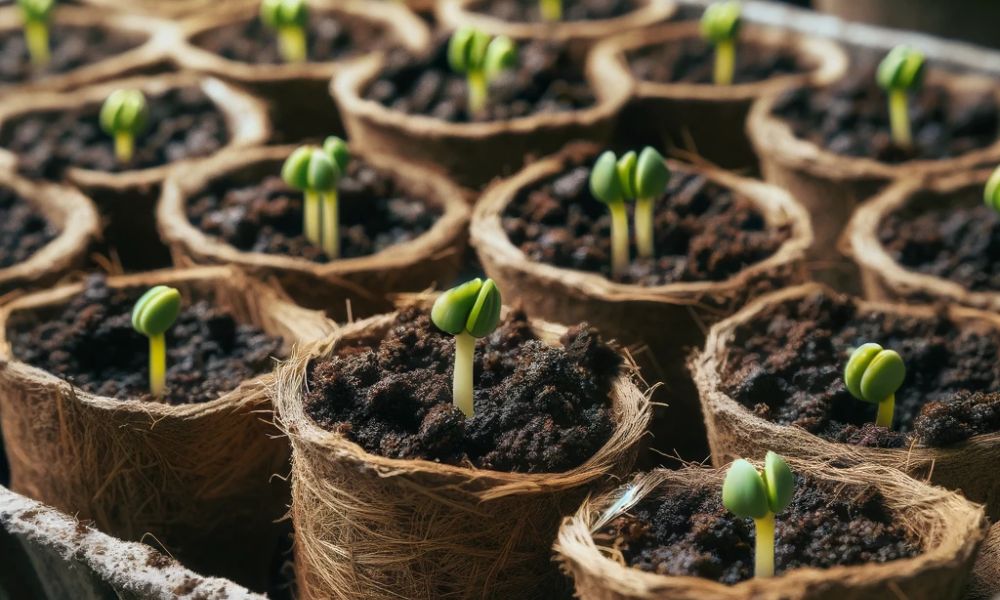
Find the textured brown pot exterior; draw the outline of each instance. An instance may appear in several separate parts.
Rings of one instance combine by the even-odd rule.
[[[1000,593],[1000,522],[992,525],[976,560],[966,600],[988,600],[995,599]]]
[[[313,358],[328,355],[344,343],[372,344],[381,339],[396,317],[392,313],[346,326],[332,339],[304,350],[279,368],[276,404],[279,418],[292,443],[292,516],[295,529],[296,575],[301,599],[488,598],[548,599],[565,585],[549,555],[560,518],[572,512],[592,488],[628,473],[649,418],[649,402],[628,373],[620,376],[611,389],[616,428],[610,440],[583,465],[562,473],[534,474],[501,472],[454,466],[431,461],[390,459],[371,454],[341,436],[318,427],[304,411],[302,393],[307,365]],[[563,326],[532,322],[541,338],[553,343],[566,330]]]
[[[771,578],[753,579],[731,586],[692,576],[664,576],[624,566],[619,551],[598,547],[591,533],[636,504],[657,489],[691,489],[694,485],[721,489],[725,471],[691,468],[678,471],[658,470],[637,476],[629,486],[585,502],[575,515],[564,520],[555,548],[559,562],[574,579],[577,597],[584,600],[883,600],[891,597],[911,600],[959,600],[988,525],[981,506],[970,503],[957,494],[916,481],[895,470],[876,466],[834,468],[823,463],[787,458],[792,469],[841,488],[840,494],[849,494],[853,490],[877,488],[895,518],[909,527],[923,551],[914,558],[824,569],[798,568]],[[616,500],[622,503],[609,513]]]
[[[808,36],[790,31],[747,24],[740,32],[740,42],[793,53],[801,63],[810,66],[806,72],[778,76],[757,82],[723,86],[691,83],[664,83],[636,79],[635,95],[622,117],[616,139],[628,139],[631,146],[651,145],[668,151],[673,148],[694,153],[715,164],[730,169],[754,167],[756,158],[745,130],[745,121],[752,102],[758,98],[802,85],[826,85],[839,79],[848,71],[849,59],[839,44],[822,38]],[[628,54],[638,49],[673,44],[702,37],[697,20],[666,24],[611,38],[597,45],[594,54],[608,55],[608,61],[629,77],[635,78],[628,63]]]
[[[879,465],[904,471],[915,477],[961,492],[973,501],[985,503],[992,519],[1000,515],[1000,478],[995,476],[996,466],[1000,460],[1000,432],[973,436],[968,441],[943,448],[916,446],[905,448],[872,448],[832,442],[799,428],[780,425],[758,417],[722,390],[722,372],[728,356],[727,348],[738,326],[750,322],[769,307],[788,301],[793,301],[821,292],[832,293],[827,288],[813,283],[783,290],[758,299],[736,314],[712,327],[702,353],[692,360],[692,369],[701,399],[714,464],[718,466],[738,457],[763,457],[768,449],[789,456],[835,459],[844,463]],[[1000,316],[994,313],[949,305],[946,315],[955,323],[971,323],[1000,330]],[[927,318],[941,315],[941,306],[895,305],[857,300],[862,310],[876,310]]]
[[[221,8],[227,8],[255,1],[253,0],[77,0],[78,2],[107,10],[150,15],[167,19],[178,19]]]
[[[475,209],[469,235],[487,274],[496,280],[511,304],[521,303],[529,315],[548,320],[587,321],[609,336],[636,349],[633,353],[648,383],[663,382],[658,392],[669,407],[654,419],[652,446],[670,454],[676,448],[686,460],[702,460],[708,453],[694,384],[684,366],[689,351],[703,344],[706,325],[734,312],[750,298],[805,278],[802,260],[812,238],[808,216],[784,191],[757,181],[741,178],[723,171],[697,168],[670,161],[671,170],[683,173],[695,171],[751,200],[761,211],[770,227],[791,226],[791,236],[776,254],[721,282],[685,282],[649,287],[616,283],[599,274],[560,268],[530,261],[506,236],[500,217],[519,191],[563,170],[569,156],[597,154],[595,146],[583,145],[569,148],[563,153],[534,163],[514,176],[490,188]]]
[[[214,180],[231,175],[247,177],[248,181],[258,181],[265,175],[279,173],[283,162],[295,148],[290,146],[253,149],[208,161],[168,179],[158,209],[158,227],[177,264],[235,264],[251,273],[278,280],[284,290],[304,306],[326,310],[339,321],[352,316],[369,316],[391,308],[385,296],[394,292],[417,291],[449,284],[458,276],[466,246],[469,214],[462,191],[442,177],[400,160],[366,151],[356,151],[352,142],[352,152],[393,177],[442,209],[442,215],[428,232],[411,241],[393,246],[370,256],[341,259],[322,264],[295,257],[255,252],[244,252],[202,232],[191,224],[186,215],[187,203]]]
[[[70,285],[26,296],[0,308],[0,421],[11,469],[11,489],[93,522],[104,532],[164,548],[197,572],[226,576],[258,590],[264,586],[281,529],[273,522],[282,516],[288,501],[286,486],[271,475],[287,473],[288,447],[270,422],[270,408],[265,390],[272,376],[257,377],[213,401],[199,404],[168,405],[132,399],[122,400],[87,393],[38,368],[17,361],[6,334],[22,315],[62,305],[83,289],[81,285]],[[253,323],[283,338],[288,346],[330,335],[333,325],[317,313],[306,311],[283,300],[277,290],[249,279],[230,268],[214,267],[194,270],[166,271],[108,279],[113,287],[144,289],[160,283],[178,287],[186,297],[210,298],[231,308],[240,321]]]

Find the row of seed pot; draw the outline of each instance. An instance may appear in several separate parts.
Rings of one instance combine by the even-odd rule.
[[[110,278],[94,275],[79,283],[27,295],[0,308],[0,415],[13,490],[90,521],[104,531],[122,539],[148,542],[163,549],[197,572],[228,577],[256,590],[264,589],[282,528],[277,522],[289,502],[287,484],[272,476],[287,472],[288,447],[271,422],[267,395],[274,359],[290,356],[293,345],[330,336],[334,326],[320,314],[290,304],[277,289],[222,266],[191,270],[162,271]]]
[[[447,597],[550,598],[566,593],[566,582],[550,558],[560,518],[572,513],[591,489],[629,473],[648,423],[651,405],[637,385],[628,359],[585,323],[568,327],[531,319],[519,310],[502,311],[501,289],[491,280],[474,279],[439,295],[433,302],[418,295],[397,312],[343,326],[333,338],[300,350],[278,368],[275,409],[292,445],[292,510],[297,586],[301,598],[410,598]]]

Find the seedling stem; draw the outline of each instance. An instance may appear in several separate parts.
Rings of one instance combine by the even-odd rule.
[[[476,338],[464,331],[455,336],[456,346],[453,385],[453,399],[455,406],[468,417],[474,414],[473,400],[474,382],[474,357]]]
[[[305,31],[302,27],[296,26],[283,26],[278,28],[279,51],[286,62],[291,63],[298,63],[305,62],[307,58],[307,48]]]
[[[894,142],[901,147],[908,148],[912,146],[912,140],[908,106],[909,102],[907,89],[893,89],[889,91],[889,106],[891,131]]]
[[[42,21],[28,20],[24,25],[25,37],[32,63],[38,67],[44,67],[49,63],[50,59],[49,27],[47,22]]]
[[[611,226],[612,244],[612,272],[614,277],[622,277],[629,269],[629,228],[627,211],[624,202],[613,204],[608,204],[612,220]]]
[[[310,189],[304,190],[304,230],[307,240],[316,245],[321,245],[321,218],[322,208],[319,193]]]
[[[772,511],[763,517],[754,519],[755,527],[755,577],[773,577],[775,568],[774,564],[775,530],[775,515]]]
[[[149,336],[149,352],[150,392],[155,397],[162,397],[165,386],[167,361],[166,350],[165,334],[163,334]]]
[[[734,79],[735,61],[735,44],[733,40],[727,40],[716,43],[715,52],[714,75],[714,81],[716,85],[730,85]]]
[[[562,0],[540,0],[540,10],[543,20],[551,22],[556,22],[562,19]]]
[[[340,257],[339,219],[338,192],[334,188],[323,195],[324,202],[323,209],[323,248],[325,253],[330,257]]]

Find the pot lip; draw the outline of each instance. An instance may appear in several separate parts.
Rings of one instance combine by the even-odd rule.
[[[443,212],[431,228],[413,240],[392,246],[372,255],[340,259],[322,264],[295,257],[259,252],[243,252],[216,238],[207,235],[190,223],[186,214],[186,204],[192,195],[202,190],[212,182],[244,167],[259,163],[284,161],[297,145],[253,148],[237,153],[230,153],[213,158],[182,172],[177,170],[164,184],[157,210],[157,224],[162,236],[169,244],[180,243],[190,250],[197,249],[196,254],[209,255],[216,261],[241,265],[247,268],[262,267],[298,272],[327,278],[350,275],[356,272],[408,268],[424,259],[447,251],[464,237],[469,217],[469,210],[459,189],[449,181],[425,168],[364,149],[357,151],[357,155],[391,177],[410,183],[416,182],[434,192],[423,196],[424,203],[437,204]]]
[[[480,255],[488,255],[491,261],[525,272],[547,283],[557,282],[608,302],[623,301],[645,301],[672,304],[690,304],[702,297],[741,287],[751,278],[781,265],[792,263],[803,258],[813,239],[812,227],[806,211],[784,190],[762,182],[741,177],[714,167],[691,165],[668,159],[671,170],[681,173],[701,174],[713,183],[735,190],[748,199],[761,211],[770,227],[780,224],[791,224],[792,233],[776,252],[764,260],[754,263],[722,281],[677,282],[653,286],[620,283],[612,281],[601,274],[559,267],[530,260],[522,251],[511,243],[502,225],[501,215],[519,191],[547,177],[562,172],[565,161],[574,155],[596,153],[600,146],[584,143],[575,143],[556,154],[532,163],[513,176],[490,186],[475,207],[470,228],[470,240]]]
[[[901,292],[933,290],[933,294],[963,305],[995,310],[1000,309],[1000,291],[973,291],[954,281],[906,268],[891,257],[878,237],[878,228],[887,216],[911,202],[918,193],[928,192],[940,197],[946,197],[970,187],[985,185],[992,171],[988,168],[924,180],[916,179],[901,180],[894,183],[870,200],[864,203],[855,211],[842,237],[840,247],[863,268],[877,274],[881,281]]]
[[[181,18],[195,10],[223,5],[231,5],[246,0],[171,0],[167,2],[159,0],[79,0],[85,6],[120,12],[130,11],[141,15],[167,19]]]
[[[325,81],[333,77],[342,66],[370,52],[325,62],[309,62],[298,64],[268,64],[248,63],[224,57],[202,48],[194,42],[194,38],[225,25],[258,18],[259,7],[254,3],[238,3],[208,13],[187,18],[179,24],[184,42],[176,47],[175,58],[180,64],[188,68],[246,84],[291,81],[303,79]],[[385,28],[389,35],[415,55],[424,52],[431,42],[431,34],[427,25],[409,10],[393,2],[373,2],[362,0],[311,0],[310,10],[323,15],[338,14],[369,21]]]
[[[262,144],[272,132],[265,104],[238,87],[213,77],[204,77],[188,72],[182,72],[156,76],[130,78],[101,83],[71,92],[34,94],[13,96],[0,103],[0,130],[10,121],[31,113],[74,108],[90,104],[99,105],[114,90],[125,87],[139,88],[152,96],[171,89],[198,86],[223,115],[228,128],[228,140],[215,154],[222,154],[235,149]],[[114,173],[69,166],[64,179],[83,188],[102,187],[121,189],[157,185],[174,169],[187,168],[213,155],[198,157],[190,157],[158,166]],[[6,148],[0,148],[0,168],[16,169],[19,159],[16,154]]]
[[[919,159],[897,164],[884,163],[867,157],[850,157],[837,154],[819,145],[796,136],[786,120],[773,114],[773,110],[780,99],[781,95],[766,95],[753,103],[747,119],[747,132],[757,153],[790,169],[801,170],[816,176],[838,180],[893,180],[905,177],[923,177],[929,174],[943,174],[971,168],[1000,159],[1000,135],[988,146],[970,151],[955,157],[942,159]],[[973,90],[991,90],[996,102],[1000,106],[1000,90],[991,78],[974,74],[958,74],[937,69],[927,73],[928,84],[946,87],[952,93],[961,94]]]
[[[804,72],[781,75],[758,81],[719,86],[712,84],[660,82],[636,78],[631,74],[627,54],[633,50],[701,36],[698,21],[688,20],[662,24],[635,32],[616,35],[597,44],[591,52],[601,55],[625,75],[635,80],[637,97],[728,102],[750,101],[767,94],[778,93],[784,89],[798,85],[823,86],[834,82],[847,73],[850,62],[848,55],[840,44],[831,40],[777,27],[749,23],[740,31],[741,39],[759,45],[791,49],[798,59],[804,58],[815,66]]]
[[[612,33],[630,29],[636,29],[669,19],[674,16],[678,8],[674,0],[642,0],[643,6],[624,15],[609,19],[552,23],[510,22],[482,13],[469,10],[468,6],[478,0],[441,0],[436,4],[435,17],[445,29],[452,29],[464,25],[470,25],[493,35],[505,35],[515,38],[541,38],[567,42],[580,40],[593,41]]]

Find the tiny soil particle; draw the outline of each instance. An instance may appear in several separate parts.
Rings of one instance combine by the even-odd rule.
[[[187,213],[192,224],[207,234],[217,237],[240,250],[301,257],[316,262],[325,262],[329,259],[322,249],[308,241],[303,233],[303,193],[288,188],[276,174],[253,183],[242,183],[224,178],[215,181],[188,204]],[[374,254],[392,246],[415,239],[430,229],[441,214],[440,209],[427,201],[408,194],[396,180],[372,167],[356,157],[337,186],[340,222],[341,257],[348,258]],[[280,170],[280,165],[276,165],[274,171]]]
[[[382,340],[343,348],[337,355],[310,364],[305,402],[308,415],[322,427],[341,434],[370,452],[392,458],[411,459],[420,458],[499,471],[561,472],[582,464],[607,442],[614,428],[609,397],[610,387],[622,364],[620,356],[586,325],[575,327],[562,336],[561,347],[550,346],[535,338],[523,313],[512,312],[490,336],[478,341],[475,356],[475,415],[467,419],[452,403],[454,337],[434,328],[426,312],[412,308],[402,311]]]
[[[134,330],[131,323],[131,312],[135,302],[144,290],[117,290],[109,288],[102,276],[92,275],[86,281],[84,291],[50,314],[23,314],[8,326],[7,334],[15,357],[22,361],[46,371],[90,393],[121,399],[136,398],[154,402],[148,391],[148,339]],[[185,297],[181,314],[166,334],[168,366],[164,402],[178,404],[209,402],[233,390],[246,380],[272,370],[274,357],[281,357],[282,342],[255,327],[237,322],[232,315],[204,300]]]
[[[636,77],[645,81],[668,83],[713,84],[714,46],[699,38],[676,40],[672,43],[644,46],[628,53],[629,66]],[[737,84],[759,82],[773,77],[806,71],[806,66],[800,65],[794,53],[784,48],[746,42],[739,42],[733,82]]]
[[[577,21],[610,19],[623,16],[640,8],[642,4],[639,0],[563,0],[563,8],[562,21]],[[543,20],[540,10],[540,0],[492,0],[488,2],[476,2],[469,8],[473,11],[483,13],[508,22],[539,22]]]
[[[31,203],[8,188],[0,187],[0,268],[6,268],[26,260],[56,237],[57,231]]]
[[[39,71],[32,65],[22,29],[14,28],[0,32],[0,87],[22,83],[54,74],[61,74],[121,53],[138,46],[145,40],[139,35],[132,35],[99,27],[81,27],[53,24],[50,28],[50,63]]]
[[[729,345],[722,390],[760,417],[779,424],[797,426],[828,440],[872,447],[909,447],[913,441],[928,446],[946,446],[980,434],[1000,430],[1000,364],[996,359],[1000,346],[1000,332],[981,322],[954,323],[941,314],[928,319],[877,311],[861,310],[848,297],[818,293],[772,306],[738,329]],[[871,341],[899,352],[906,365],[906,378],[896,395],[894,430],[875,426],[876,405],[854,399],[843,384],[843,368],[854,348]]]
[[[619,549],[629,566],[661,575],[701,577],[727,584],[733,584],[753,578],[755,536],[753,520],[736,517],[722,506],[720,488],[704,485],[696,487],[674,487],[654,491],[626,514],[618,517],[594,536],[600,545]],[[894,521],[879,493],[869,490],[860,493],[838,492],[821,483],[798,477],[797,489],[790,505],[776,517],[775,570],[778,575],[799,568],[823,568],[885,562],[917,556],[919,548],[909,537],[904,526]]]
[[[790,235],[789,228],[771,228],[750,201],[699,175],[674,173],[665,195],[657,200],[654,210],[654,235],[655,259],[639,259],[634,244],[630,250],[630,269],[617,281],[652,286],[684,281],[720,281],[774,254]],[[589,170],[594,158],[572,157],[563,173],[522,191],[506,208],[501,221],[510,241],[524,252],[530,260],[566,268],[599,273],[610,278],[611,218],[606,205],[594,199],[589,189]],[[627,203],[631,230],[633,203]]]
[[[786,122],[798,138],[807,140],[839,155],[851,157],[868,157],[886,163],[899,163],[914,159],[947,159],[989,146],[997,140],[1000,132],[1000,114],[994,94],[986,92],[958,95],[942,86],[929,84],[909,96],[909,111],[914,144],[912,148],[902,148],[892,142],[889,120],[887,93],[876,84],[874,65],[868,64],[852,70],[840,82],[819,91],[809,88],[799,88],[785,93],[776,104],[774,112]]]
[[[384,69],[376,80],[370,84],[364,94],[366,98],[403,113],[428,116],[451,122],[490,121],[504,120],[538,114],[566,112],[591,107],[595,102],[595,98],[581,70],[569,57],[560,44],[538,40],[523,42],[518,49],[518,63],[515,68],[500,73],[491,84],[486,106],[481,113],[470,116],[467,106],[467,84],[465,76],[452,71],[447,61],[447,40],[442,40],[428,58],[416,59],[403,51],[390,52]]]
[[[18,170],[27,176],[59,181],[70,167],[99,171],[118,172],[155,167],[183,159],[204,156],[214,153],[227,143],[228,131],[224,115],[199,88],[190,87],[173,89],[147,99],[150,113],[148,130],[136,138],[134,159],[124,166],[115,157],[113,141],[99,126],[99,103],[65,111],[28,113],[5,124],[0,132],[0,144],[18,156]]]
[[[186,576],[181,584],[180,584],[174,588],[173,592],[177,597],[189,595],[197,589],[199,583],[198,580]]]

